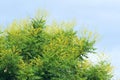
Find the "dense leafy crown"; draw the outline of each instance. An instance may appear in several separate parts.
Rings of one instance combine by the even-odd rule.
[[[77,32],[73,30],[73,28],[66,26],[71,26],[70,23],[63,23],[60,25],[54,22],[54,24],[50,25],[46,25],[46,20],[43,18],[39,18],[37,19],[32,19],[29,23],[29,20],[23,20],[22,22],[18,23],[19,22],[14,22],[5,30],[1,32],[0,33],[0,80],[110,80],[112,76],[111,75],[111,68],[110,64],[105,61],[102,61],[97,64],[94,65],[87,60],[88,54],[96,52],[95,51],[94,45],[96,41],[94,35],[90,35],[93,33],[87,31],[83,31],[84,35],[82,35],[78,37]]]

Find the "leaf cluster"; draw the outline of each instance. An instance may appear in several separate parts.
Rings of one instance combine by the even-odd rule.
[[[32,19],[32,21],[24,21],[20,23],[16,22],[13,22],[7,29],[0,33],[0,80],[110,80],[112,76],[110,72],[111,72],[111,68],[110,64],[105,62],[101,62],[95,65],[94,65],[85,59],[88,58],[88,54],[92,54],[94,53],[96,48],[95,49],[94,45],[96,41],[95,39],[90,39],[90,36],[85,36],[83,35],[79,37],[77,36],[77,32],[72,28],[67,27],[67,25],[50,25],[46,25],[46,21],[42,18],[38,19]],[[88,34],[92,34],[90,33],[88,32]],[[95,35],[90,35],[93,36]]]

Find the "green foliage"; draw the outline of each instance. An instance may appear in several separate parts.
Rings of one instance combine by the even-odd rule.
[[[29,20],[25,21],[25,20],[19,23],[17,22],[13,22],[7,29],[2,32],[0,32],[0,80],[110,80],[112,76],[111,71],[111,65],[105,61],[102,61],[95,65],[91,63],[87,60],[88,56],[88,54],[92,54],[95,53],[95,49],[94,45],[96,41],[95,37],[93,36],[91,32],[83,32],[86,34],[80,36],[80,37],[77,36],[77,32],[73,30],[69,24],[65,24],[59,25],[55,23],[51,25],[46,25],[46,20],[43,18],[33,19],[29,23]]]
[[[111,76],[112,77],[113,76],[109,74],[111,73],[107,72],[112,68],[110,68],[110,64],[105,62],[106,61],[101,61],[100,63],[94,66],[91,66],[88,71],[88,75],[87,76],[88,80],[109,80]]]

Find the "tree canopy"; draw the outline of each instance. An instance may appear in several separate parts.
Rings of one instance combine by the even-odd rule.
[[[112,76],[110,63],[106,61],[101,61],[96,64],[92,64],[87,58],[89,57],[88,54],[96,54],[95,52],[96,48],[94,46],[96,39],[92,32],[86,31],[81,32],[81,34],[77,34],[78,32],[74,30],[74,26],[70,23],[66,23],[58,24],[54,22],[53,24],[49,25],[46,23],[46,19],[43,17],[39,18],[35,18],[31,20],[23,20],[20,22],[15,21],[8,26],[8,28],[3,31],[0,32],[0,80],[111,80]]]

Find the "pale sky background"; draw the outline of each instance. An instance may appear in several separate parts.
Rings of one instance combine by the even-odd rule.
[[[120,56],[119,52],[120,48],[120,8],[120,0],[0,0],[0,24],[5,25],[10,23],[15,19],[20,19],[24,18],[28,16],[33,17],[33,16],[38,9],[44,9],[50,13],[50,19],[55,19],[58,21],[69,21],[73,19],[76,19],[78,28],[79,27],[83,27],[84,26],[91,30],[96,31],[100,34],[101,39],[100,40],[96,45],[99,51],[105,52],[105,54],[110,56],[110,60],[115,69],[114,72],[114,74],[115,80],[119,80],[116,78],[120,78]]]

